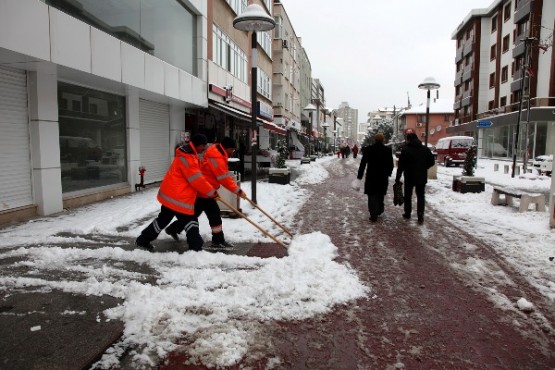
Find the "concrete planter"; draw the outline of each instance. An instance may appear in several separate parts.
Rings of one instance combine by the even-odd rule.
[[[270,168],[269,171],[269,183],[273,183],[285,185],[290,183],[290,169],[288,168]]]
[[[481,192],[485,190],[485,180],[483,177],[467,176],[453,176],[452,189],[454,191],[462,193],[477,193]]]

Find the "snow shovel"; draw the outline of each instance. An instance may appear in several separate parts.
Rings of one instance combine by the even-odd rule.
[[[252,205],[265,215],[278,226],[284,230],[290,237],[293,237],[293,235],[289,230],[279,223],[267,213],[263,210],[255,203],[250,199],[247,197],[243,198],[245,199]]]
[[[270,234],[238,210],[231,205],[231,204],[220,197],[216,197],[216,200],[221,202],[225,205],[231,210],[246,220],[258,229],[264,234],[269,237],[277,243],[283,247],[287,249],[287,248],[284,243],[279,240]]]

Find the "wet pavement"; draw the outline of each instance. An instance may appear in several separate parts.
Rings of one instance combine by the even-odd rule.
[[[491,247],[450,223],[432,209],[427,208],[424,225],[401,218],[402,208],[393,206],[391,194],[387,195],[385,214],[375,223],[369,223],[365,195],[353,191],[350,187],[358,162],[335,158],[327,164],[330,176],[324,183],[306,186],[313,194],[297,215],[295,233],[324,232],[338,248],[338,261],[350,265],[371,291],[368,297],[334,308],[330,313],[302,321],[260,323],[264,330],[259,331],[262,352],[246,356],[241,363],[228,369],[526,369],[555,369],[555,306],[494,253]],[[120,303],[112,297],[86,297],[51,291],[47,292],[15,292],[0,301],[0,369],[86,369],[122,334],[122,322],[100,320],[103,311]],[[277,244],[242,244],[236,253],[262,257],[284,257],[286,251]],[[202,366],[186,365],[188,359],[174,352],[158,369],[207,369]],[[529,314],[510,307],[521,296],[533,301],[536,309]],[[467,266],[468,261],[478,259],[490,272],[477,278]],[[174,249],[176,244],[161,243],[159,251]],[[124,359],[120,368],[133,369]],[[125,266],[128,270],[145,268],[138,266]],[[499,294],[507,298],[507,302],[499,302]],[[33,313],[23,320],[23,313]],[[94,247],[85,242],[82,247]]]

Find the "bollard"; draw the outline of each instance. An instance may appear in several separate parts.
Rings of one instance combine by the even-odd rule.
[[[509,173],[509,169],[510,169],[509,165],[504,165],[504,174],[508,174]]]
[[[516,176],[520,175],[521,169],[521,167],[520,166],[516,166],[515,169],[515,176]]]
[[[494,165],[494,170],[496,173],[499,169],[499,165],[500,164],[496,163]]]

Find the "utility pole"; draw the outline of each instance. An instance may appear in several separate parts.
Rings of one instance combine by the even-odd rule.
[[[532,37],[528,37],[521,39],[525,44],[524,54],[523,61],[521,67],[521,71],[522,75],[521,77],[519,107],[517,121],[516,133],[513,148],[513,159],[512,172],[511,177],[514,178],[515,177],[516,165],[517,154],[519,146],[519,135],[520,127],[522,112],[522,107],[523,103],[525,82],[527,71],[529,67],[528,62],[528,57],[530,45],[531,42],[536,39]],[[528,111],[530,108],[528,106]],[[528,90],[528,94],[530,93]]]

